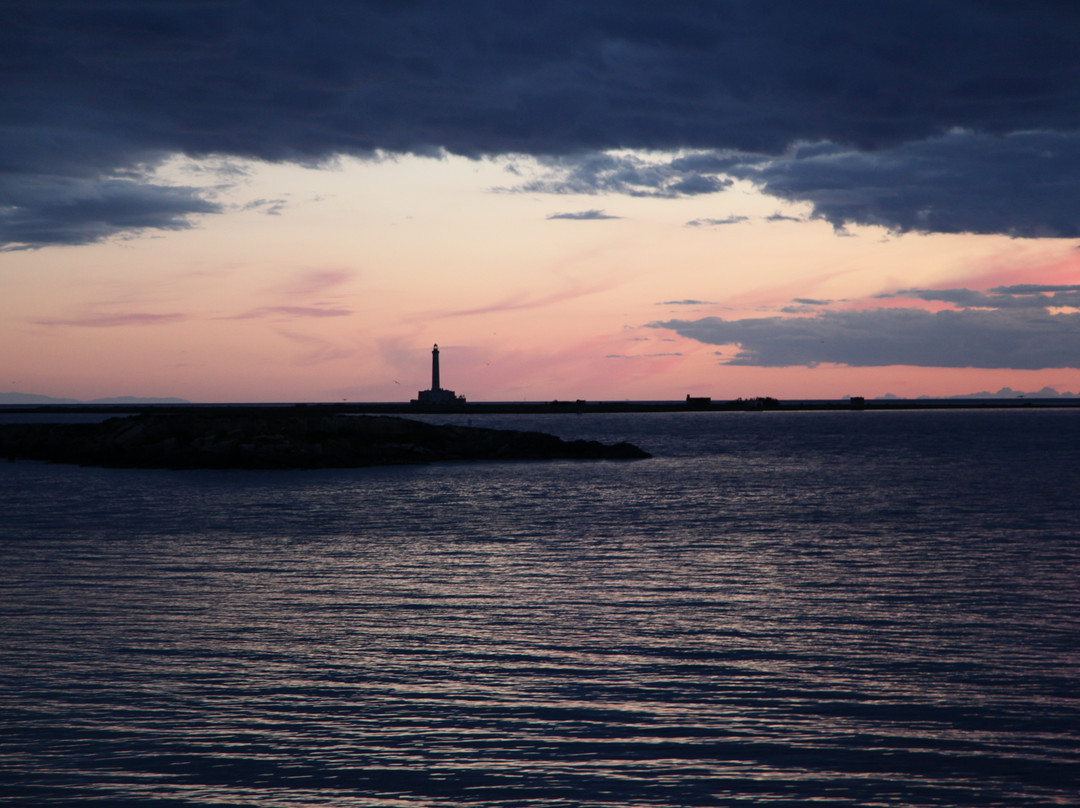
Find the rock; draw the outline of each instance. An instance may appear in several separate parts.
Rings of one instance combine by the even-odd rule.
[[[396,417],[304,414],[249,410],[235,414],[192,411],[144,414],[127,418],[113,418],[98,424],[38,424],[0,425],[0,457],[106,466],[187,469],[196,468],[321,468],[423,463],[445,461],[580,459],[645,459],[651,455],[626,442],[610,446],[586,440],[565,441],[544,433],[430,424]]]

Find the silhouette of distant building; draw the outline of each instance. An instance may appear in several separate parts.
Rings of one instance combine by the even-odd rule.
[[[432,381],[430,389],[418,391],[418,398],[410,402],[416,404],[430,404],[443,405],[462,404],[466,402],[465,397],[456,395],[454,391],[441,388],[440,383],[439,352],[438,345],[435,344],[432,351]]]

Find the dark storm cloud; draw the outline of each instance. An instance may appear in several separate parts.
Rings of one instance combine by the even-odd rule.
[[[585,211],[557,213],[550,214],[545,218],[548,220],[576,220],[580,221],[593,220],[600,220],[619,219],[619,216],[607,214],[602,210],[595,209]]]
[[[582,188],[661,197],[713,193],[741,175],[782,198],[809,202],[829,222],[881,224],[892,229],[1072,235],[1080,218],[1077,133],[1080,119],[1080,5],[1066,3],[894,2],[772,0],[679,2],[383,2],[157,0],[39,0],[0,4],[0,245],[79,244],[138,229],[185,226],[189,216],[219,210],[196,190],[154,188],[146,173],[170,154],[217,155],[319,164],[338,154],[527,154],[544,157],[563,186],[534,177],[536,191]],[[90,217],[84,211],[118,179],[146,185],[144,200],[156,213],[144,219],[102,203]],[[603,164],[606,150],[703,151],[663,166]],[[788,151],[797,143],[827,144],[819,154]]]
[[[615,155],[604,153],[541,158],[541,175],[504,190],[531,193],[577,194],[615,193],[638,197],[672,198],[719,192],[733,184],[733,180],[710,173],[703,173],[704,169],[689,170],[675,167],[676,161],[665,162],[645,159],[634,155]]]
[[[1080,292],[1080,285],[1071,284],[1067,285],[1023,284],[1004,286],[989,289],[990,292],[998,294],[1021,295],[1027,295],[1046,294],[1064,292]]]
[[[686,222],[684,226],[689,227],[712,227],[742,223],[750,220],[745,216],[738,216],[734,215],[719,219],[714,219],[708,218],[700,219],[696,219]]]
[[[191,227],[191,215],[220,212],[221,206],[201,196],[195,188],[167,186],[113,178],[92,181],[38,177],[23,183],[0,181],[0,252],[54,245],[78,245],[92,243],[117,234],[136,232],[144,229],[179,230]]]
[[[562,158],[542,176],[523,183],[514,190],[560,193],[618,193],[666,197],[689,195],[685,188],[713,192],[729,187],[733,178],[748,180],[765,193],[796,203],[811,203],[813,218],[824,219],[840,230],[849,224],[881,226],[893,232],[997,233],[1020,237],[1080,237],[1080,130],[1071,133],[1025,132],[1002,136],[956,131],[922,141],[874,151],[861,151],[828,143],[797,146],[778,156],[743,153],[710,160],[706,153],[696,153],[693,160],[681,158],[648,162],[638,157],[603,155],[604,171],[597,171],[598,157]],[[776,213],[766,221],[805,221]]]
[[[1038,309],[1057,308],[1080,308],[1080,286],[1070,285],[1046,285],[1029,284],[1016,286],[995,288],[985,292],[967,289],[943,289],[939,290],[911,289],[877,296],[881,298],[913,298],[922,300],[947,302],[963,308],[1034,308]]]
[[[793,305],[784,306],[779,309],[780,313],[793,314],[804,314],[812,312],[823,306],[829,305],[835,301],[828,300],[822,300],[806,298],[796,298],[792,300]]]
[[[695,321],[671,320],[652,324],[706,344],[739,346],[737,352],[726,364],[778,367],[835,363],[857,367],[894,365],[1028,369],[1080,367],[1080,314],[1052,315],[1044,310],[974,310],[930,312],[918,309],[896,308],[826,312],[810,317],[773,317],[729,320],[709,316]]]
[[[1076,133],[1022,132],[1003,136],[958,132],[881,151],[863,152],[837,147],[807,155],[796,150],[788,159],[748,162],[732,172],[757,184],[765,192],[788,200],[813,204],[813,215],[841,228],[848,224],[877,225],[897,232],[998,233],[1021,237],[1080,237],[1080,134]]]
[[[240,210],[247,211],[258,211],[267,215],[278,216],[287,204],[287,200],[283,199],[257,199],[240,206]]]

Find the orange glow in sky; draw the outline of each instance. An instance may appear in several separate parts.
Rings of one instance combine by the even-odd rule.
[[[177,158],[160,171],[161,178],[177,184],[214,184],[226,213],[200,218],[195,229],[148,234],[79,246],[0,253],[0,363],[4,389],[83,399],[121,395],[182,397],[194,401],[404,401],[426,386],[431,344],[442,346],[444,384],[473,400],[669,400],[690,394],[714,397],[838,398],[845,395],[945,396],[1001,388],[1079,390],[1080,370],[1029,370],[902,366],[855,367],[826,362],[777,368],[726,364],[739,348],[704,343],[649,324],[677,319],[799,317],[800,299],[830,310],[912,306],[941,311],[943,302],[877,297],[910,289],[986,289],[1018,283],[1068,284],[1080,277],[1080,260],[1071,241],[1012,239],[1003,236],[891,234],[880,228],[851,228],[843,232],[741,181],[717,193],[675,199],[512,190],[515,180],[506,160],[404,157],[379,161],[347,159],[323,168],[244,162],[242,179],[223,182],[213,163]],[[594,218],[554,218],[593,211]]]

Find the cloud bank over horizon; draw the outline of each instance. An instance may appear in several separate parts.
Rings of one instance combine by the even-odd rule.
[[[980,291],[964,289],[927,290],[913,289],[882,296],[946,302],[955,307],[936,311],[911,307],[891,307],[828,310],[795,317],[776,316],[727,320],[713,316],[692,320],[675,319],[650,323],[651,327],[668,329],[686,338],[710,345],[735,346],[735,353],[722,359],[722,364],[767,367],[813,366],[829,363],[853,367],[904,366],[1035,370],[1053,368],[1080,368],[1080,286],[1030,284]],[[819,301],[804,301],[804,306],[812,306]]]
[[[724,193],[740,180],[782,200],[803,203],[832,226],[874,225],[898,232],[977,233],[1032,237],[1080,237],[1080,8],[1058,3],[1013,4],[919,0],[885,4],[858,2],[645,2],[371,3],[176,0],[170,3],[42,0],[0,6],[0,250],[39,249],[191,227],[200,217],[226,212],[211,189],[166,184],[155,171],[178,154],[197,161],[226,158],[329,166],[338,154],[374,159],[390,154],[526,157],[536,165],[511,190],[534,193],[600,193],[671,198]]]

